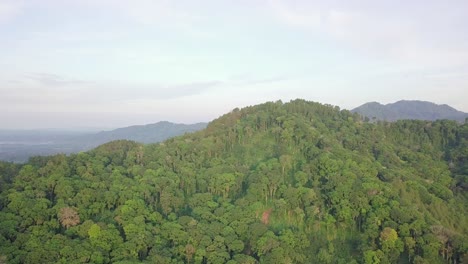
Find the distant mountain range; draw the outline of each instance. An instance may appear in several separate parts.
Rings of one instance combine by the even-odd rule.
[[[455,120],[463,123],[468,116],[468,114],[457,110],[445,104],[439,105],[431,102],[414,100],[402,100],[397,102],[384,105],[377,102],[369,102],[351,110],[351,112],[355,112],[372,120],[377,120],[394,121],[404,119],[410,119],[434,121],[440,119],[444,119]]]
[[[165,121],[144,125],[138,125],[121,128],[109,131],[104,131],[94,134],[90,134],[75,138],[73,141],[82,143],[86,149],[90,149],[111,141],[123,139],[130,140],[142,143],[154,143],[162,141],[172,137],[182,135],[186,133],[194,132],[203,129],[207,126],[207,123],[199,123],[187,125],[188,124],[177,124]]]
[[[178,136],[203,129],[207,126],[207,123],[185,124],[177,124],[164,121],[152,124],[131,126],[108,131],[104,131],[96,133],[48,131],[31,130],[25,131],[4,130],[0,131],[0,160],[15,162],[26,162],[31,156],[42,155],[51,155],[61,153],[69,154],[82,151],[86,151],[108,142],[122,139],[131,140],[143,143],[154,143],[162,141],[172,137]]]

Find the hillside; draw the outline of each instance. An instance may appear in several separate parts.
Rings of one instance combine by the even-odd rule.
[[[274,102],[235,110],[211,122],[205,130],[148,145],[123,140],[107,143],[87,152],[68,156],[36,157],[23,165],[0,163],[0,209],[0,258],[10,263],[292,263],[460,263],[468,261],[468,125],[446,120],[436,122],[408,120],[391,123],[366,123],[356,114],[331,106],[297,99],[288,103]]]
[[[468,114],[457,110],[447,105],[438,105],[431,102],[411,100],[402,100],[394,103],[383,105],[377,102],[373,102],[367,103],[356,108],[350,111],[359,114],[372,120],[376,119],[377,120],[393,121],[405,119],[426,120],[433,121],[443,119],[454,120],[460,122],[464,122],[467,117],[468,119]]]
[[[108,142],[116,140],[131,140],[142,143],[156,143],[167,139],[173,137],[200,130],[206,127],[207,123],[185,124],[178,124],[165,121],[152,124],[140,125],[121,128],[109,131],[102,131],[98,133],[69,132],[53,131],[0,131],[0,160],[14,162],[26,162],[30,157],[40,155],[50,155],[62,153],[66,154],[75,153],[86,151]]]

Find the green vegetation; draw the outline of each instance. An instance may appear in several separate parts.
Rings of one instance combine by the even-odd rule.
[[[114,141],[85,153],[32,158],[26,165],[4,163],[0,167],[1,178],[0,215],[0,258],[12,263],[339,263],[461,263],[468,261],[468,125],[445,120],[436,122],[410,121],[366,123],[356,114],[330,106],[297,99],[289,103],[273,102],[233,111],[210,123],[206,129],[157,144],[145,145],[129,141]]]

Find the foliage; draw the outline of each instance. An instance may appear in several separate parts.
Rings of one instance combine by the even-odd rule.
[[[423,121],[408,121],[367,123],[356,114],[332,106],[299,100],[283,104],[279,101],[235,110],[211,122],[205,130],[168,140],[162,143],[146,145],[124,140],[111,142],[88,152],[32,159],[22,166],[1,162],[0,229],[0,258],[12,263],[334,263],[461,263],[468,260],[467,171],[468,125],[445,120],[433,122]]]

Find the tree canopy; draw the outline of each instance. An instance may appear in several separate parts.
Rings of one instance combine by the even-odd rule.
[[[369,123],[358,115],[337,107],[301,100],[295,100],[287,103],[273,102],[235,110],[211,122],[205,130],[170,139],[162,143],[145,145],[127,140],[114,141],[83,153],[32,158],[25,164],[0,163],[0,262],[17,263],[318,263],[461,263],[468,260],[468,125],[446,120],[432,122],[411,120]]]

